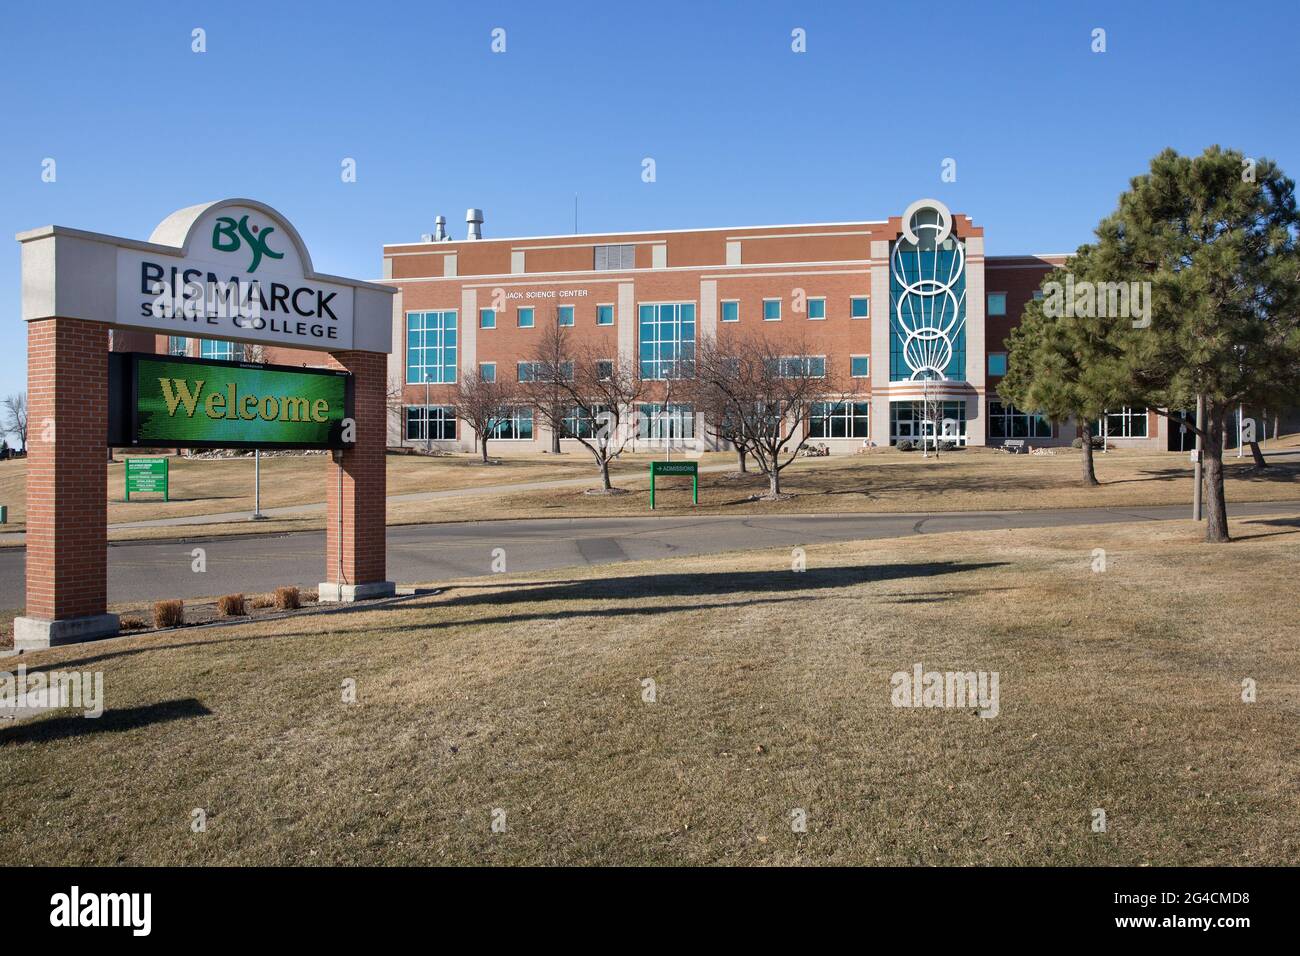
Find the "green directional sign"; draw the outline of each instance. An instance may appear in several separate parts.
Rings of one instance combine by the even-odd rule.
[[[698,505],[698,463],[693,461],[655,461],[650,464],[650,504],[653,511],[655,507],[656,483],[656,477],[670,477],[690,476],[692,480],[692,496],[694,505]]]
[[[168,459],[160,457],[127,459],[125,463],[125,498],[129,502],[132,493],[162,493],[164,502],[169,500],[169,482]]]

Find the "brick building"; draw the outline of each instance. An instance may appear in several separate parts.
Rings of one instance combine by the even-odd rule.
[[[1006,361],[1005,338],[1046,271],[1064,261],[1064,255],[986,256],[983,229],[934,200],[923,200],[888,220],[500,239],[477,238],[478,222],[470,222],[471,237],[457,241],[430,235],[425,242],[385,245],[383,280],[397,287],[389,390],[401,396],[390,412],[390,444],[430,444],[443,449],[469,450],[477,437],[450,412],[451,395],[461,369],[518,380],[547,324],[567,326],[580,341],[601,343],[611,355],[636,364],[644,378],[658,379],[664,357],[689,354],[700,337],[722,332],[788,334],[804,343],[809,355],[849,384],[849,400],[822,404],[802,427],[805,436],[840,452],[943,432],[943,419],[955,441],[971,445],[996,444],[1013,437],[1044,445],[1070,443],[1078,432],[1015,408],[996,394]],[[638,439],[657,440],[666,432],[689,443],[710,441],[699,415],[689,406],[664,407],[654,386],[637,420]],[[1152,412],[1124,409],[1109,417],[1112,442],[1165,448],[1167,422]],[[495,439],[495,452],[547,450],[552,440],[534,409],[525,408]]]

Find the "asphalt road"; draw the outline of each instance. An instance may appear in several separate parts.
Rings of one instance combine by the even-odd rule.
[[[901,537],[958,530],[988,530],[1164,520],[1188,517],[1187,505],[1165,507],[1073,509],[1031,511],[756,517],[702,517],[521,520],[400,526],[388,528],[388,577],[402,584],[429,583],[492,573],[493,549],[502,548],[508,573],[759,548],[806,546],[824,542]],[[324,533],[194,538],[181,541],[136,541],[109,545],[109,601],[122,603],[168,597],[193,598],[239,592],[260,593],[281,585],[316,586],[324,576]],[[24,548],[0,548],[0,609],[24,606]],[[1230,505],[1232,516],[1285,513],[1300,510],[1300,502]],[[192,569],[194,548],[203,548],[207,571],[198,574]]]

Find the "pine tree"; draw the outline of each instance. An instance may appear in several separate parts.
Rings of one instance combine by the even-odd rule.
[[[1131,330],[1109,319],[1096,316],[1096,307],[1080,310],[1062,307],[1068,277],[1071,290],[1080,283],[1100,281],[1095,247],[1084,245],[1060,267],[1043,277],[1044,298],[1027,302],[1021,321],[1006,343],[1009,351],[1007,373],[998,386],[998,394],[1024,410],[1036,412],[1057,423],[1075,418],[1081,430],[1083,485],[1098,486],[1094,468],[1091,423],[1109,408],[1124,404],[1132,388],[1123,359],[1124,340]]]
[[[1222,464],[1223,437],[1235,407],[1277,407],[1293,404],[1300,393],[1300,255],[1294,183],[1272,162],[1213,146],[1197,157],[1185,157],[1168,148],[1152,160],[1149,173],[1133,179],[1117,210],[1098,227],[1097,264],[1116,280],[1138,279],[1152,284],[1151,323],[1125,339],[1124,360],[1133,389],[1174,421],[1184,421],[1176,410],[1194,407],[1199,396],[1205,403],[1205,427],[1188,426],[1203,439],[1207,542],[1229,541]]]

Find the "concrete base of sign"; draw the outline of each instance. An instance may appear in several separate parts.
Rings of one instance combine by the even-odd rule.
[[[53,620],[25,617],[19,617],[14,619],[14,652],[44,649],[54,646],[78,643],[116,635],[119,631],[119,615],[106,613],[81,617]]]
[[[332,582],[323,582],[318,587],[318,603],[349,603],[361,600],[389,597],[396,595],[396,584],[390,581],[355,584],[339,584]]]

